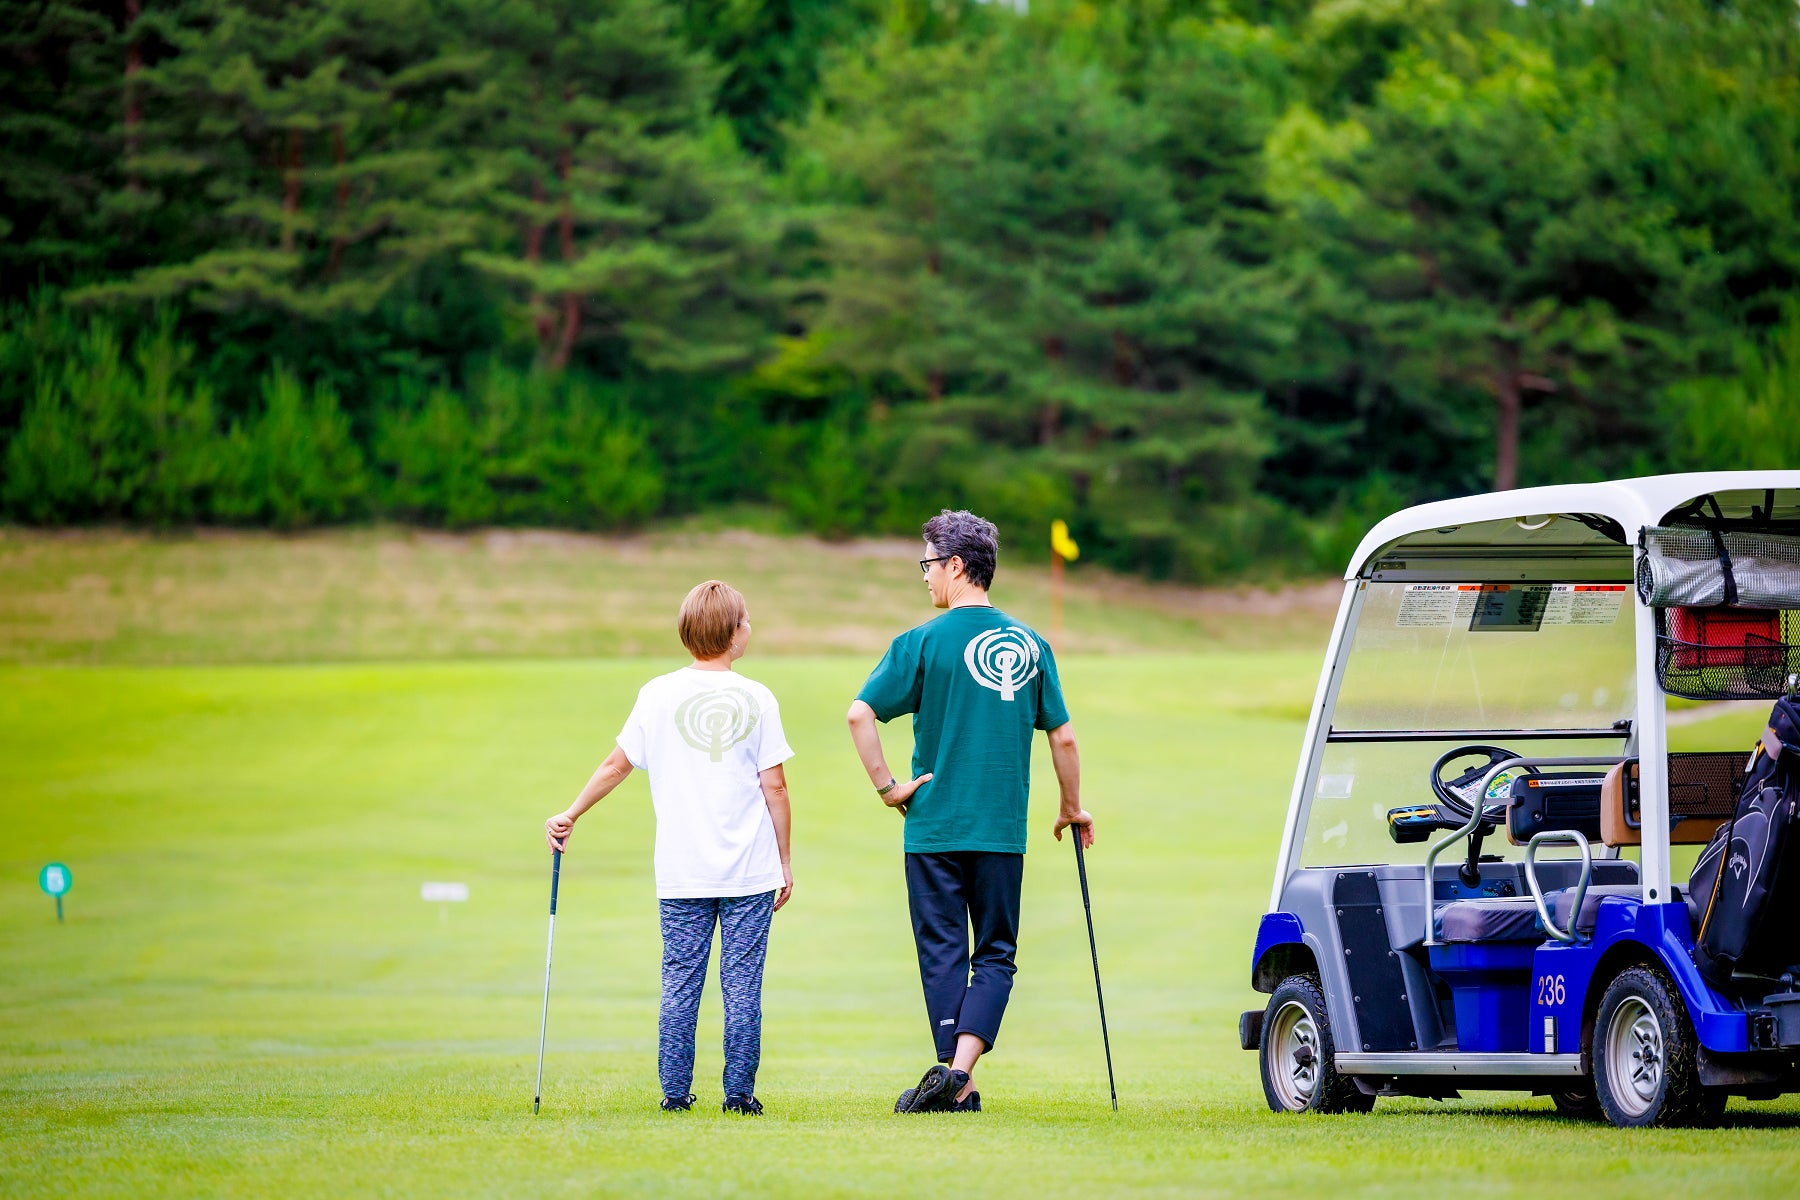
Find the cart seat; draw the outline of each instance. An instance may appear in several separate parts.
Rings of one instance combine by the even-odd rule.
[[[1547,935],[1538,919],[1535,905],[1530,896],[1517,897],[1469,899],[1450,902],[1438,908],[1440,936],[1445,943],[1463,943],[1509,941],[1543,941]],[[1592,934],[1602,900],[1611,897],[1637,898],[1641,895],[1639,884],[1591,885],[1584,896],[1576,927],[1577,933]],[[1575,892],[1572,887],[1547,893],[1545,901],[1558,928],[1567,929]]]
[[[1602,900],[1611,897],[1622,896],[1637,900],[1642,895],[1639,884],[1591,885],[1583,898],[1580,912],[1575,923],[1575,932],[1588,935],[1593,932]],[[1574,901],[1574,888],[1552,891],[1545,898],[1557,928],[1569,930],[1569,917]]]
[[[1535,905],[1530,896],[1456,900],[1439,907],[1439,936],[1445,943],[1465,943],[1507,941],[1543,941],[1544,935],[1538,923]]]

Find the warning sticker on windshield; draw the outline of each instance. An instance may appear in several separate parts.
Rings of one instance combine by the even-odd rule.
[[[1401,627],[1439,627],[1469,623],[1482,588],[1480,584],[1422,583],[1406,585],[1395,623]]]
[[[1469,583],[1421,583],[1406,585],[1396,618],[1398,627],[1469,627],[1476,614],[1484,585]],[[1541,619],[1533,628],[1543,625],[1610,625],[1616,621],[1628,589],[1624,584],[1564,584],[1551,584]]]
[[[1554,584],[1543,618],[1542,624],[1611,625],[1617,618],[1628,588],[1625,584]]]

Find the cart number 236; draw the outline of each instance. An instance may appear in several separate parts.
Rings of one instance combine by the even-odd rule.
[[[1538,976],[1537,984],[1536,1004],[1542,1006],[1562,1006],[1566,999],[1565,979],[1562,974]]]

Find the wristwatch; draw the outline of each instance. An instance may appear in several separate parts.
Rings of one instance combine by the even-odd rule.
[[[897,778],[891,776],[889,782],[884,786],[877,789],[877,794],[881,796],[885,796],[897,787]]]

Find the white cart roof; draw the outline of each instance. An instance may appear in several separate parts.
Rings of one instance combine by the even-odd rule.
[[[1600,526],[1610,519],[1629,544],[1642,526],[1663,524],[1669,514],[1704,495],[1715,496],[1727,515],[1748,515],[1752,505],[1764,505],[1769,490],[1776,489],[1775,516],[1800,521],[1800,470],[1676,474],[1585,484],[1558,485],[1476,495],[1410,507],[1383,519],[1363,539],[1346,571],[1346,579],[1370,576],[1383,566],[1400,578],[1422,562],[1481,564],[1487,566],[1531,560],[1586,560],[1599,574],[1630,573],[1630,549]],[[1596,519],[1592,525],[1578,519],[1578,515]]]

